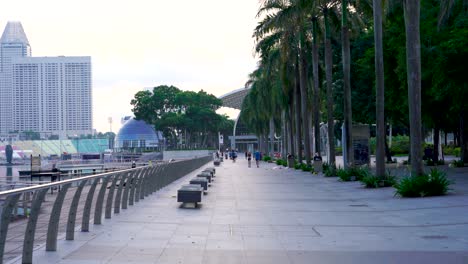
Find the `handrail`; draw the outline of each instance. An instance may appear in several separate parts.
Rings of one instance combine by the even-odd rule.
[[[43,184],[20,188],[4,191],[0,191],[0,199],[2,196],[11,195],[17,193],[31,192],[34,191],[46,188],[57,187],[69,183],[73,183],[81,181],[86,180],[103,177],[118,173],[122,173],[134,171],[153,166],[159,166],[170,162],[158,162],[153,165],[149,165],[133,168],[121,170],[117,170],[113,171],[90,175],[85,176],[71,179],[64,180]],[[177,160],[170,163],[175,163],[185,161],[183,160]],[[64,174],[64,176],[68,176],[68,174]],[[43,180],[39,182],[44,182]]]
[[[56,251],[61,210],[63,206],[65,194],[75,188],[72,202],[68,212],[68,219],[62,219],[66,224],[66,240],[73,240],[77,215],[81,214],[81,232],[89,232],[92,204],[94,204],[94,225],[102,224],[102,214],[107,219],[111,218],[112,212],[116,214],[120,213],[120,209],[126,209],[142,200],[146,197],[212,160],[211,156],[188,159],[171,162],[155,163],[153,165],[102,173],[49,183],[10,190],[0,192],[0,198],[4,201],[0,202],[0,264],[4,262],[4,252],[7,241],[8,228],[12,215],[16,215],[16,208],[20,207],[27,216],[27,224],[22,252],[22,263],[33,263],[33,257],[35,233],[39,214],[47,212],[49,219],[46,244],[46,251]],[[50,211],[40,209],[48,190],[56,187],[62,187],[52,200],[54,208]],[[85,206],[78,212],[78,205],[81,198],[85,198]],[[90,185],[86,193],[82,192],[85,185]],[[94,201],[95,191],[99,193]],[[19,199],[23,194],[23,200]]]

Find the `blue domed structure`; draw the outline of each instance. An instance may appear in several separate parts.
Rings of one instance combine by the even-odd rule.
[[[134,149],[138,148],[143,149],[152,149],[160,147],[160,141],[163,141],[162,133],[155,130],[152,126],[141,120],[137,120],[132,117],[126,117],[122,120],[125,122],[119,131],[115,139],[114,147],[117,149]]]

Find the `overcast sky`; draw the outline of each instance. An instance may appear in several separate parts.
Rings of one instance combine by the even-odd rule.
[[[146,87],[152,87],[163,84],[174,85],[181,89],[198,91],[202,89],[217,96],[221,95],[244,86],[249,73],[254,70],[256,63],[253,53],[254,42],[251,36],[256,23],[255,16],[259,5],[258,0],[131,0],[82,0],[78,1],[56,0],[14,0],[0,3],[0,26],[2,33],[7,21],[21,21],[30,43],[33,56],[91,56],[93,71],[93,102],[94,128],[103,132],[109,131],[108,117],[113,117],[112,131],[117,132],[120,126],[120,117],[131,114],[130,101],[136,92]]]

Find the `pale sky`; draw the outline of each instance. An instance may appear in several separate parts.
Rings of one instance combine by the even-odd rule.
[[[117,132],[120,127],[120,117],[132,114],[130,102],[136,92],[146,87],[152,87],[163,84],[174,85],[183,90],[197,91],[202,89],[217,96],[221,95],[244,86],[250,72],[254,71],[257,61],[253,55],[254,41],[251,36],[257,22],[255,16],[259,5],[258,0],[121,0],[82,0],[78,1],[58,0],[14,0],[0,3],[0,27],[2,33],[7,21],[20,21],[30,42],[33,56],[91,56],[93,73],[93,125],[96,130],[102,132],[109,131],[108,116],[113,118],[112,132]]]

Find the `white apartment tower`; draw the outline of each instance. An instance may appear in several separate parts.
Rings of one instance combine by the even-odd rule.
[[[13,131],[32,131],[39,132],[43,135],[58,135],[62,138],[69,136],[92,134],[92,98],[91,57],[31,57],[30,46],[20,22],[9,22],[2,36],[0,46],[1,57],[0,64],[1,68],[0,77],[3,81],[0,85],[1,90],[0,101],[0,135]]]

